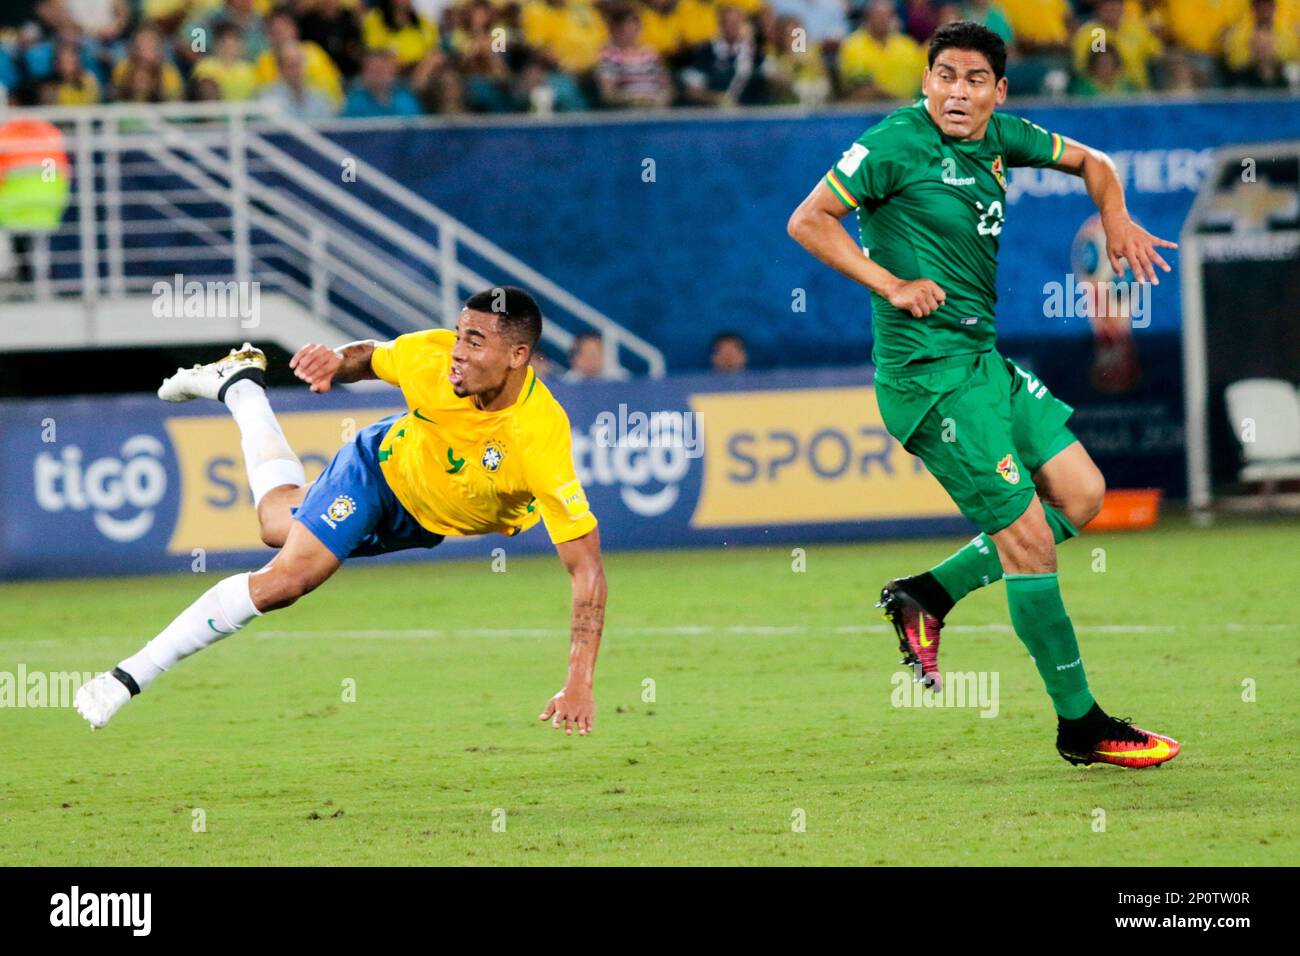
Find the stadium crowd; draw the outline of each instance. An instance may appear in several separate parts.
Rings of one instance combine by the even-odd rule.
[[[632,0],[5,0],[0,6],[0,84],[13,104],[74,104],[266,99],[303,118],[568,111],[686,105],[704,107],[894,100],[917,95],[927,39],[940,24],[958,19],[977,20],[1005,37],[1010,51],[1008,74],[1015,93],[1089,97],[1156,91],[1185,96],[1210,87],[1300,88],[1300,0]]]

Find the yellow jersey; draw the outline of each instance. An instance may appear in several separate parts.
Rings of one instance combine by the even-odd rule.
[[[464,536],[492,533],[515,535],[543,520],[552,541],[558,544],[585,535],[597,526],[572,461],[570,425],[565,411],[530,366],[516,403],[498,412],[478,409],[471,397],[457,397],[447,377],[457,333],[442,328],[403,335],[374,349],[370,365],[379,379],[400,388],[410,411],[392,425],[379,446],[380,469],[398,500],[421,525],[435,534]]]

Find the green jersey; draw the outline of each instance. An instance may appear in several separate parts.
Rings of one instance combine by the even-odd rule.
[[[873,292],[873,361],[878,369],[901,369],[908,364],[993,349],[995,339],[994,313],[999,238],[1005,219],[1006,169],[1018,166],[1045,166],[1060,160],[1064,149],[1063,138],[1021,118],[994,112],[982,141],[961,142],[944,135],[921,102],[896,110],[861,136],[826,176],[826,183],[845,206],[857,210],[864,253],[902,280],[931,279],[947,293],[942,307],[918,320]]]

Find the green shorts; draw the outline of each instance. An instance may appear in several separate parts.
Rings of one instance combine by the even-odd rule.
[[[882,419],[888,431],[908,452],[920,458],[969,520],[990,535],[1008,527],[1026,511],[1036,491],[1032,478],[1042,465],[1077,439],[1065,424],[1074,409],[1052,395],[1040,380],[993,350],[944,359],[901,370],[876,370],[875,390]]]

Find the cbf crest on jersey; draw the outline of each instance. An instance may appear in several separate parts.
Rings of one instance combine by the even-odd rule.
[[[1000,154],[992,161],[991,170],[1004,192],[1008,189],[1005,173],[1003,158]]]
[[[482,466],[487,472],[492,473],[496,472],[501,465],[505,456],[505,450],[502,444],[496,441],[489,441],[485,449],[481,461]]]
[[[326,510],[325,514],[321,516],[332,528],[353,514],[356,508],[355,500],[348,495],[340,495],[333,500]]]

